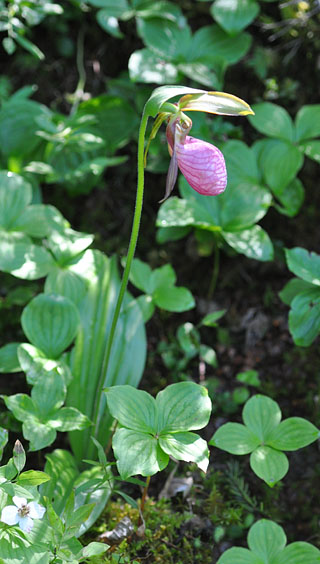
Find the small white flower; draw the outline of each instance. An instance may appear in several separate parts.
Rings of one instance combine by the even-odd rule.
[[[27,503],[27,499],[16,496],[13,496],[12,500],[15,505],[10,505],[5,507],[2,511],[0,520],[8,525],[14,525],[18,524],[22,530],[26,532],[30,532],[33,526],[33,519],[41,519],[45,513],[46,509],[38,503],[34,502]]]

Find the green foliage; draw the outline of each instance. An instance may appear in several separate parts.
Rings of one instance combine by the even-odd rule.
[[[118,386],[108,389],[106,393],[109,408],[112,414],[118,421],[121,427],[116,430],[112,442],[119,472],[124,479],[135,474],[150,476],[163,469],[167,466],[170,455],[179,460],[195,462],[205,472],[208,465],[208,451],[206,442],[196,434],[189,431],[204,427],[209,420],[211,409],[211,403],[205,388],[191,382],[184,382],[169,386],[157,395],[156,400],[150,395],[143,391],[133,389],[128,386]]]
[[[39,450],[53,443],[56,437],[56,431],[70,431],[76,429],[83,429],[87,427],[91,424],[88,418],[73,407],[62,407],[65,401],[66,395],[66,387],[62,376],[56,371],[52,371],[39,378],[33,387],[31,397],[25,394],[18,394],[11,396],[3,396],[6,405],[13,413],[18,421],[23,422],[23,433],[25,438],[30,441],[30,450]]]
[[[255,259],[264,261],[271,260],[273,255],[273,247],[268,235],[260,226],[255,224],[266,214],[271,202],[271,196],[268,190],[254,181],[244,181],[239,184],[231,181],[225,193],[216,198],[209,196],[200,195],[190,188],[186,180],[182,176],[179,185],[182,198],[172,197],[161,205],[157,219],[157,224],[161,229],[158,235],[160,240],[166,236],[165,230],[169,228],[182,228],[191,227],[207,231],[219,242],[224,241],[238,252]]]
[[[262,519],[254,524],[250,529],[248,536],[248,543],[249,549],[235,547],[227,550],[223,554],[219,559],[217,564],[282,564],[294,564],[313,563],[320,562],[320,552],[317,548],[310,544],[305,542],[296,542],[286,545],[287,538],[282,528],[271,520]]]
[[[313,252],[310,253],[306,250],[297,246],[296,248],[285,250],[287,263],[289,270],[298,277],[290,280],[280,293],[280,297],[286,304],[290,305],[289,320],[289,329],[296,344],[305,347],[310,345],[320,332],[320,256]]]
[[[8,55],[12,55],[15,51],[18,44],[37,58],[41,60],[44,58],[43,52],[32,42],[25,36],[29,26],[30,27],[37,25],[49,14],[62,14],[63,10],[62,6],[49,0],[24,0],[20,1],[16,0],[9,2],[1,0],[0,7],[1,11],[0,18],[1,31],[7,31],[8,36],[2,40],[2,45]]]
[[[158,346],[158,351],[161,355],[164,363],[175,379],[180,379],[185,376],[185,371],[191,360],[197,357],[202,361],[211,366],[217,367],[217,360],[215,350],[211,347],[202,343],[199,329],[190,322],[186,322],[178,327],[176,334],[176,338],[169,341],[161,341]],[[201,324],[211,326],[217,325],[216,322],[225,312],[224,310],[210,314],[203,319]]]
[[[166,265],[152,271],[148,264],[144,263],[138,259],[134,259],[132,265],[129,278],[133,285],[145,293],[144,295],[139,297],[138,302],[143,312],[144,322],[148,321],[153,314],[156,306],[167,311],[180,312],[191,309],[195,306],[195,302],[191,293],[187,288],[175,287],[176,275],[171,265]]]
[[[0,0],[0,27],[4,52],[4,76],[0,82],[0,247],[2,338],[0,350],[0,372],[8,374],[1,418],[0,453],[7,463],[0,469],[0,513],[18,497],[46,505],[45,518],[36,520],[31,533],[25,533],[17,526],[0,523],[0,561],[9,564],[59,564],[83,562],[131,562],[135,558],[182,564],[205,561],[202,535],[177,529],[183,520],[176,513],[167,537],[163,532],[167,518],[146,514],[145,538],[137,537],[106,557],[106,546],[94,541],[84,548],[76,538],[90,529],[114,491],[137,508],[137,502],[115,485],[121,478],[112,476],[107,453],[116,418],[119,423],[112,440],[118,467],[123,478],[138,473],[148,476],[167,466],[169,458],[194,462],[205,471],[208,463],[207,445],[193,430],[207,425],[211,405],[204,388],[189,381],[197,361],[201,378],[206,368],[209,393],[214,400],[214,413],[222,413],[226,421],[213,436],[212,444],[235,455],[249,454],[252,470],[271,487],[289,470],[285,451],[294,451],[316,441],[318,429],[301,416],[282,420],[278,404],[264,395],[250,398],[250,386],[269,391],[273,381],[260,381],[257,371],[244,369],[230,382],[227,365],[212,375],[218,364],[214,347],[225,358],[234,357],[227,344],[208,346],[201,341],[209,327],[216,327],[224,309],[205,314],[197,325],[196,310],[176,324],[176,317],[160,312],[150,329],[153,339],[150,350],[159,352],[171,377],[188,381],[165,388],[156,398],[136,389],[144,370],[146,355],[145,323],[157,308],[177,313],[193,309],[196,303],[183,278],[183,258],[177,261],[176,274],[163,252],[153,262],[167,265],[154,269],[135,259],[129,281],[144,293],[136,301],[126,292],[112,346],[110,337],[120,282],[117,269],[117,254],[123,255],[127,208],[110,222],[119,199],[124,207],[132,203],[131,173],[125,177],[128,155],[136,150],[124,148],[138,137],[138,116],[147,98],[139,138],[140,185],[143,123],[162,112],[163,122],[175,113],[198,111],[234,116],[251,114],[249,106],[236,97],[219,92],[209,93],[191,86],[222,90],[225,74],[234,93],[249,91],[256,115],[250,117],[251,129],[216,117],[210,124],[195,117],[192,134],[216,143],[225,155],[228,174],[228,191],[215,199],[193,193],[183,178],[180,183],[181,198],[173,197],[160,207],[158,218],[158,242],[177,241],[194,231],[202,263],[214,251],[217,264],[220,248],[228,252],[228,273],[238,273],[234,282],[227,276],[220,289],[231,294],[241,284],[242,274],[255,285],[255,277],[268,269],[243,271],[236,253],[264,262],[273,260],[274,216],[270,216],[268,234],[259,224],[271,206],[284,215],[289,238],[303,237],[304,215],[291,222],[302,208],[305,189],[311,185],[316,164],[320,162],[320,105],[313,103],[315,87],[304,79],[319,46],[319,20],[307,2],[270,6],[255,0],[218,0],[194,3],[145,0],[73,0],[62,7],[49,0]],[[300,247],[285,250],[288,269],[295,275],[279,295],[290,306],[289,328],[296,344],[307,348],[320,334],[319,256]],[[276,489],[259,500],[253,499],[238,467],[225,466],[222,458],[221,473],[232,500],[225,499],[215,483],[208,501],[215,544],[207,560],[219,559],[220,541],[226,536],[229,543],[249,527],[256,514],[268,515],[262,508],[268,496],[276,517],[285,518],[277,506]],[[312,564],[319,561],[319,550],[305,542],[287,544],[283,529],[271,521],[260,521],[251,527],[248,539],[249,549],[233,547],[222,554],[218,564]],[[50,446],[59,432],[68,432],[73,453],[61,449],[48,453],[45,472],[41,472],[41,453],[38,470],[26,470],[26,453],[18,441],[7,461],[9,431],[19,433],[20,423],[30,451]],[[86,232],[86,213],[95,207],[95,225],[101,222],[102,202],[106,205],[107,225],[98,231],[97,244],[101,249],[114,247],[116,255],[109,259],[100,251],[89,249],[95,235]],[[164,173],[167,165],[165,133],[155,141],[147,170]],[[50,202],[72,211],[80,231],[74,231],[65,218]],[[243,425],[228,420],[244,401]],[[290,74],[290,57],[297,61],[303,80]],[[15,390],[23,371],[31,392]],[[202,508],[207,502],[198,488],[191,502]],[[259,360],[250,352],[242,366],[254,367]],[[316,218],[317,207],[309,200],[306,217]],[[108,167],[123,165],[120,182]],[[158,371],[157,389],[165,384],[166,374]],[[71,69],[63,53],[75,54]],[[276,234],[275,247],[281,253],[281,235]],[[314,402],[314,388],[310,386],[308,402]],[[149,365],[144,384],[151,387]],[[148,518],[157,523],[152,533],[148,526]],[[150,93],[149,84],[164,85]],[[295,120],[286,108],[297,108]],[[305,155],[313,161],[303,168]],[[91,192],[99,185],[106,193]],[[196,294],[201,306],[201,284]],[[265,48],[269,41],[278,49]]]
[[[266,482],[269,486],[273,487],[275,483],[282,479],[287,472],[289,467],[288,459],[282,451],[293,451],[311,444],[319,437],[319,430],[311,423],[301,417],[291,417],[281,422],[281,412],[277,403],[266,396],[256,395],[249,399],[246,403],[243,410],[243,419],[244,425],[236,423],[227,423],[221,426],[214,434],[209,444],[225,450],[231,454],[242,455],[251,453],[250,460],[250,465],[255,474]]]

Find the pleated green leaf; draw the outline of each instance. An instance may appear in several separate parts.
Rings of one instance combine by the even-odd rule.
[[[25,179],[18,175],[11,172],[4,171],[0,171],[0,226],[6,230],[11,230],[16,221],[30,203],[32,198],[32,189],[30,184]]]
[[[18,348],[18,357],[21,368],[26,374],[27,381],[30,385],[34,385],[37,381],[39,377],[45,376],[49,371],[55,370],[62,376],[66,385],[70,383],[72,377],[70,369],[62,359],[58,359],[56,360],[47,358],[43,352],[29,343],[23,343]]]
[[[22,326],[25,333],[31,343],[42,351],[49,358],[57,359],[64,350],[69,346],[75,337],[79,326],[79,315],[77,310],[73,303],[65,297],[52,294],[39,294],[24,308],[21,319]]]
[[[157,394],[156,401],[158,412],[158,431],[161,435],[178,431],[184,431],[200,429],[206,426],[209,420],[211,412],[211,401],[208,395],[208,391],[203,386],[190,382],[182,382],[170,385]]]
[[[157,416],[156,403],[153,397],[145,391],[135,389],[131,386],[114,386],[105,390],[109,409],[114,418],[118,420],[121,425],[135,431],[150,433],[156,433],[157,429]]]
[[[179,432],[165,435],[161,434],[159,438],[159,444],[163,451],[175,459],[196,463],[199,468],[205,472],[206,472],[209,462],[209,453],[206,441],[201,438],[197,434],[189,432]]]
[[[72,381],[68,388],[67,405],[76,407],[92,421],[97,420],[96,437],[103,446],[107,444],[113,419],[108,409],[106,393],[102,395],[100,405],[98,405],[98,388],[125,385],[136,387],[140,380],[144,366],[146,353],[146,344],[145,329],[140,308],[130,295],[126,294],[122,312],[118,322],[107,373],[104,358],[120,282],[115,258],[110,260],[100,252],[88,250],[67,270],[74,272],[85,281],[87,290],[83,298],[77,303],[80,314],[80,327],[68,361],[73,377]],[[72,447],[78,461],[96,457],[96,449],[90,437],[94,430],[90,428],[81,432],[72,432],[70,436]]]
[[[2,240],[0,250],[0,270],[11,273],[14,277],[30,280],[38,279],[46,276],[54,264],[52,257],[43,247],[38,246],[26,241],[24,242],[17,240],[17,242],[10,242]]]
[[[137,474],[144,476],[150,476],[164,469],[167,465],[169,460],[169,456],[163,452],[158,443],[158,440],[152,435],[123,428],[117,429],[112,442],[113,448],[117,461],[117,466],[120,476],[124,479]]]

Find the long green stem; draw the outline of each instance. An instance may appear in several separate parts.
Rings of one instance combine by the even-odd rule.
[[[208,291],[207,298],[208,300],[212,299],[216,286],[218,278],[219,273],[220,261],[220,252],[219,248],[218,243],[219,242],[215,241],[214,248],[214,261],[212,275]]]
[[[98,426],[100,406],[103,392],[103,387],[109,363],[117,323],[120,313],[123,300],[127,286],[132,262],[134,256],[138,238],[142,211],[144,188],[144,152],[145,136],[148,119],[148,115],[144,113],[141,119],[138,141],[138,170],[137,187],[135,209],[130,240],[125,267],[123,274],[120,288],[108,340],[103,364],[97,388],[97,392],[94,410],[94,414],[95,436],[98,432]]]
[[[80,102],[84,93],[84,89],[86,81],[86,75],[84,63],[84,30],[85,29],[81,28],[78,35],[77,42],[77,52],[76,61],[79,77],[76,89],[73,95],[74,98],[71,110],[71,115],[75,114],[78,108]]]

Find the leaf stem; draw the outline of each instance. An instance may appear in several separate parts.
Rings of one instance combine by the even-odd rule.
[[[127,286],[131,268],[132,261],[134,256],[138,238],[142,211],[144,188],[144,149],[146,129],[149,115],[144,112],[142,116],[139,130],[138,143],[138,172],[135,208],[132,227],[130,240],[127,255],[125,268],[123,274],[120,288],[114,313],[102,368],[98,382],[96,399],[94,409],[94,415],[93,420],[95,427],[94,435],[97,436],[99,428],[99,414],[104,384],[107,373],[110,357],[118,319],[120,314],[122,304]]]

